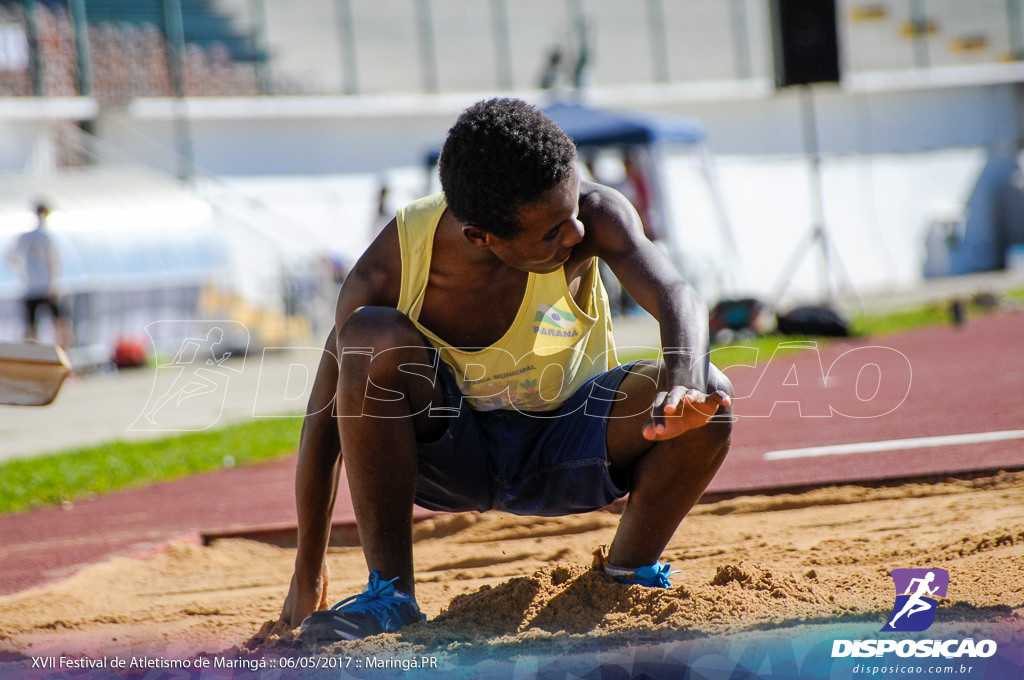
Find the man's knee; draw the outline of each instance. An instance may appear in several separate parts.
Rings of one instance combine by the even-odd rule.
[[[350,348],[359,348],[374,354],[385,350],[409,345],[419,347],[423,346],[422,336],[409,318],[397,310],[387,307],[366,306],[355,310],[339,328],[336,339],[339,354]]]
[[[380,307],[362,307],[354,312],[341,327],[337,334],[337,348],[342,382],[353,380],[367,388],[371,383],[387,389],[406,382],[411,375],[421,376],[431,382],[434,374],[432,358],[427,349],[422,335],[413,323],[403,314],[392,308]]]
[[[734,389],[733,385],[727,376],[712,363],[709,367],[708,386],[707,393],[712,393],[716,391],[722,391],[731,398],[734,396]]]
[[[712,417],[707,427],[707,434],[711,438],[720,460],[727,454],[731,443],[731,436],[735,420],[732,405],[728,406],[720,406],[717,413]],[[712,364],[709,369],[708,394],[720,391],[732,398],[734,391],[732,383],[725,374]]]

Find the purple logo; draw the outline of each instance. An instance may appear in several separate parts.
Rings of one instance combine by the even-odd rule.
[[[942,569],[908,569],[893,569],[890,574],[893,579],[896,591],[894,607],[882,631],[892,631],[915,632],[923,631],[932,625],[939,600],[946,597],[949,581],[949,573]]]

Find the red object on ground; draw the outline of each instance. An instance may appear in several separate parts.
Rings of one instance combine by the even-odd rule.
[[[113,352],[112,361],[117,368],[132,368],[145,366],[148,358],[145,343],[141,338],[124,336],[118,339]]]

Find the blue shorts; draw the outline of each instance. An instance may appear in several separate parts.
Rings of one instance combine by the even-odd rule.
[[[557,516],[599,510],[625,495],[629,491],[612,480],[607,457],[606,428],[612,403],[623,395],[616,391],[629,369],[629,364],[605,372],[585,384],[556,411],[527,413],[510,409],[474,411],[463,398],[447,365],[437,360],[437,374],[451,420],[446,433],[434,442],[418,444],[418,478],[415,502],[426,509],[453,512],[498,510],[520,515]]]

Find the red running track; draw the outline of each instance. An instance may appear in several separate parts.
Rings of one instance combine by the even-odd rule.
[[[768,365],[764,357],[727,371],[736,388],[736,422],[732,452],[708,490],[715,495],[804,488],[847,482],[875,482],[1024,467],[1024,439],[911,449],[899,445],[888,451],[766,461],[766,452],[807,447],[1024,429],[1024,311],[971,320],[964,328],[931,328],[880,340],[847,340],[813,351],[786,356]],[[66,508],[47,508],[0,517],[0,594],[8,594],[68,576],[83,566],[116,555],[146,555],[172,539],[201,540],[202,535],[248,534],[286,541],[294,532],[294,456],[280,461],[231,469],[81,501]],[[344,488],[334,514],[341,536],[351,541],[353,514]]]
[[[923,478],[975,471],[1024,468],[1024,438],[916,448],[895,441],[887,451],[772,460],[764,460],[768,452],[812,447],[997,432],[1021,432],[1024,424],[1024,311],[1017,311],[994,317],[978,317],[962,327],[936,327],[870,341],[841,341],[815,351],[779,356],[777,361],[727,370],[735,388],[734,409],[737,415],[731,452],[708,491],[726,493],[893,479]]]

